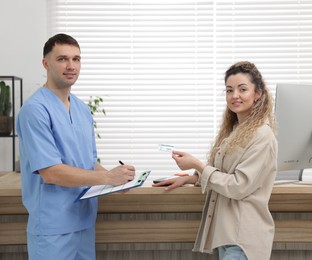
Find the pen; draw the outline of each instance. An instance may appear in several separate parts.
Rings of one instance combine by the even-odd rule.
[[[119,162],[122,166],[123,165],[125,164],[123,162],[119,160]]]

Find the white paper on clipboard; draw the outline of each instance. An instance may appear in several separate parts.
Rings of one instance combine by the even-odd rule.
[[[96,185],[89,188],[80,194],[79,199],[80,200],[86,199],[94,197],[121,191],[130,189],[141,186],[144,183],[151,171],[145,171],[137,176],[131,181],[125,184],[117,186],[107,185]]]

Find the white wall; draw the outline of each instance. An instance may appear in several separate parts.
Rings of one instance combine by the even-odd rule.
[[[23,78],[23,89],[24,100],[28,97],[40,86],[45,82],[45,71],[41,65],[42,55],[42,49],[44,44],[48,37],[47,32],[47,23],[46,0],[33,0],[29,1],[21,0],[0,0],[0,7],[1,12],[0,19],[0,75],[18,76]],[[0,170],[11,170],[12,159],[11,150],[12,143],[10,139],[6,138],[0,138]]]

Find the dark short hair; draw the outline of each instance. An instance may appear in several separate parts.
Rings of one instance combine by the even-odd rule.
[[[71,36],[63,33],[59,33],[48,39],[48,40],[45,44],[43,50],[43,57],[44,57],[49,53],[52,51],[53,47],[57,44],[63,44],[72,45],[78,47],[80,50],[80,47],[77,41]]]

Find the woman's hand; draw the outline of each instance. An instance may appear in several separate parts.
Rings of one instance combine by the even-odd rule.
[[[176,163],[181,170],[185,170],[194,169],[198,171],[198,172],[202,172],[204,168],[204,164],[196,158],[193,156],[187,153],[178,151],[173,151],[172,153],[172,157],[176,162]]]
[[[194,175],[190,176],[186,176],[174,178],[169,179],[156,184],[151,185],[154,187],[158,187],[165,186],[165,190],[171,190],[175,188],[180,187],[186,184],[195,184],[198,179],[198,177],[197,175]]]

